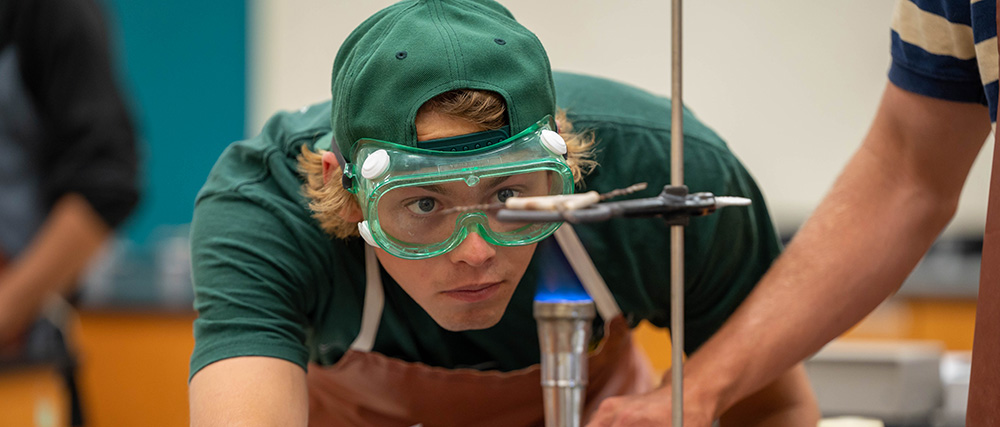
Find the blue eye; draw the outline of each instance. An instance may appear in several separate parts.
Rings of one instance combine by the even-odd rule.
[[[497,192],[497,197],[498,201],[502,203],[506,201],[509,197],[515,197],[520,193],[510,188],[505,188]]]
[[[416,214],[421,215],[430,213],[434,211],[437,203],[433,198],[422,198],[406,205],[407,208],[412,212]]]

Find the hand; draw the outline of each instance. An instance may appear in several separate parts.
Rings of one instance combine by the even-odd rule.
[[[671,391],[669,385],[643,394],[608,398],[602,402],[588,424],[587,427],[619,427],[670,426],[672,422],[672,401]],[[692,399],[686,393],[684,405],[684,427],[711,427],[714,419],[714,410],[712,406],[703,401]]]
[[[17,258],[8,258],[0,273],[0,347],[16,342],[37,317],[47,299],[53,294],[62,295],[71,291],[81,273],[111,234],[111,229],[82,195],[69,193],[59,198],[39,230],[25,249],[18,254]]]
[[[3,291],[0,291],[0,359],[11,358],[19,354],[24,343],[24,326],[18,320],[17,316],[18,310],[16,306],[16,302],[11,300]]]

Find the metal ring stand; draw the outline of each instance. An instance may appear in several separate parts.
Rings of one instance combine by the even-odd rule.
[[[683,364],[684,328],[684,226],[674,225],[671,228],[671,338],[672,342],[671,359],[672,417],[674,427],[683,427]],[[672,81],[671,98],[672,102],[671,121],[671,186],[683,186],[683,138],[682,67],[682,0],[672,0],[671,20],[672,24]]]

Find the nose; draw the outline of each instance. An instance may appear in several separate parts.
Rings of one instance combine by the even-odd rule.
[[[447,254],[453,263],[465,263],[474,266],[482,265],[492,259],[496,254],[496,248],[484,240],[478,232],[470,232],[460,244],[454,249]]]

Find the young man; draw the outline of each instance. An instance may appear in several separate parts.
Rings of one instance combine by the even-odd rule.
[[[273,117],[259,137],[232,145],[221,157],[196,202],[192,234],[197,319],[190,389],[192,423],[199,425],[245,422],[257,425],[540,425],[543,419],[538,346],[532,303],[543,264],[536,254],[537,245],[550,245],[558,223],[504,223],[482,206],[503,202],[512,197],[567,194],[579,187],[603,192],[644,181],[657,192],[669,181],[669,102],[633,88],[592,77],[551,73],[547,57],[537,38],[494,1],[405,1],[381,11],[358,27],[342,45],[333,66],[333,101]],[[764,202],[751,177],[718,137],[688,113],[685,125],[688,183],[693,190],[749,197],[755,204],[693,220],[687,231],[687,350],[692,352],[722,324],[778,253],[779,247]],[[608,307],[594,326],[585,415],[591,415],[605,397],[646,392],[654,388],[648,365],[632,342],[628,329],[644,319],[665,327],[669,318],[669,228],[661,219],[619,219],[574,227],[606,284],[592,293]],[[802,369],[797,366],[733,411],[732,425],[814,425],[818,414]]]

